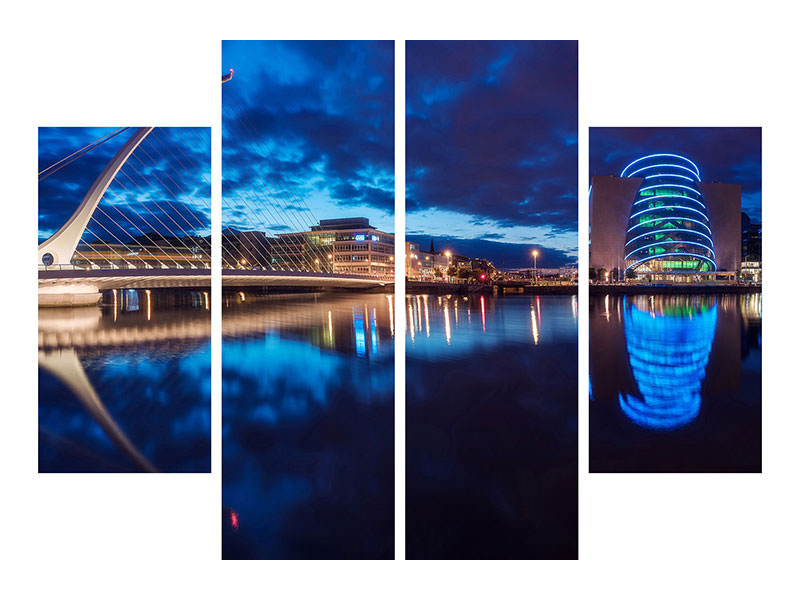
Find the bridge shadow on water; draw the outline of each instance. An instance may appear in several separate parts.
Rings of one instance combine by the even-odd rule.
[[[207,298],[202,292],[140,292],[129,290],[118,294],[115,303],[110,293],[102,306],[39,310],[39,472],[210,472],[210,321]]]

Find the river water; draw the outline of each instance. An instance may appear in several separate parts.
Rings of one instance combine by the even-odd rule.
[[[466,559],[471,558],[538,559],[577,559],[578,502],[577,491],[577,296],[523,296],[517,297],[416,295],[406,297],[407,337],[407,389],[406,554],[410,559]]]
[[[674,295],[592,296],[590,304],[590,471],[598,472],[761,472],[761,294],[721,295]]]
[[[394,554],[394,329],[393,296],[382,294],[323,294],[255,295],[247,290],[224,295],[222,331],[223,393],[223,559],[391,559]]]
[[[39,472],[210,472],[210,316],[208,291],[117,290],[105,294],[101,306],[39,309]]]

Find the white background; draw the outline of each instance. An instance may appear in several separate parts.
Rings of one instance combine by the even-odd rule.
[[[2,468],[1,592],[6,598],[187,597],[449,597],[504,598],[509,596],[635,598],[716,597],[798,597],[798,433],[800,394],[797,387],[798,211],[798,66],[797,17],[769,2],[643,2],[549,3],[491,1],[438,4],[432,1],[293,3],[198,2],[107,2],[49,2],[5,4],[2,21],[2,132],[0,140],[2,246],[0,436]],[[580,561],[530,562],[221,562],[220,398],[212,396],[213,475],[37,475],[36,249],[37,126],[213,125],[214,204],[219,204],[220,39],[397,39],[397,73],[403,74],[402,39],[578,39],[580,59],[580,157],[581,275],[586,281],[588,126],[763,126],[764,303],[763,475],[587,475],[588,401],[580,401]],[[397,377],[397,529],[403,534],[402,375]],[[397,81],[397,183],[403,187],[403,79]],[[581,398],[586,398],[586,289],[581,289]],[[212,352],[214,382],[219,378],[219,347]],[[398,214],[396,233],[402,233],[405,220]],[[397,346],[398,365],[402,365],[403,343]]]

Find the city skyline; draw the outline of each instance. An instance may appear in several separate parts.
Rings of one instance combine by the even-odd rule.
[[[484,257],[500,265],[508,256],[512,267],[526,267],[532,248],[541,248],[542,260],[556,267],[577,260],[577,42],[567,41],[431,41],[406,43],[406,188],[407,236],[412,241],[435,239],[446,241],[455,252],[468,253],[457,248],[480,248]]]

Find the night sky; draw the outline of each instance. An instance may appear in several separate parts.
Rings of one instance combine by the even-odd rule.
[[[327,218],[368,217],[373,225],[384,231],[394,232],[394,44],[390,41],[223,41],[223,74],[234,68],[234,79],[223,84],[223,228],[231,227],[242,230],[296,231],[308,223]]]
[[[160,231],[167,233],[170,228],[180,235],[185,234],[169,220],[168,213],[183,227],[186,234],[210,235],[210,213],[206,205],[210,202],[210,130],[206,128],[156,128],[145,139],[119,172],[98,206],[128,228],[132,235],[141,235],[110,204],[115,206],[145,232]],[[82,201],[90,186],[115,154],[137,130],[131,127],[43,180],[38,184],[38,242],[43,242],[62,226]],[[38,171],[43,170],[90,143],[119,128],[66,127],[40,127],[38,133],[39,148]],[[93,215],[123,242],[130,242],[119,230],[113,228],[98,210]],[[110,234],[90,221],[89,229],[109,241],[114,241]],[[185,221],[179,218],[167,202],[186,217]],[[85,242],[94,240],[87,231],[82,238]],[[189,224],[197,226],[189,231]]]
[[[755,222],[761,222],[761,128],[732,128],[712,127],[664,128],[590,128],[590,175],[618,175],[633,160],[652,153],[672,153],[687,157],[698,166],[703,181],[737,184],[742,185],[742,209]]]
[[[407,236],[427,250],[431,239],[436,240],[436,250],[450,249],[455,253],[491,259],[497,267],[527,267],[533,246],[540,248],[538,266],[557,267],[577,259],[577,41],[469,41],[465,42],[439,41],[435,42],[406,42]]]

